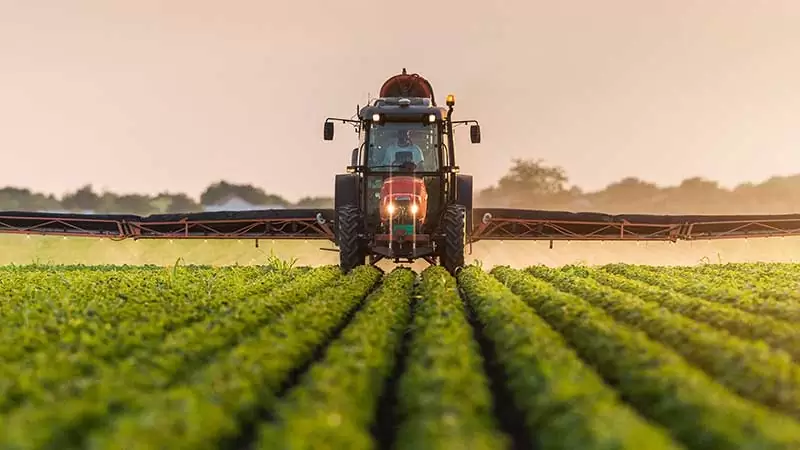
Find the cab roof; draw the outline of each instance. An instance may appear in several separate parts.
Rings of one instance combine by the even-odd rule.
[[[447,118],[447,110],[443,108],[433,105],[430,99],[418,97],[387,97],[377,99],[370,105],[363,107],[359,113],[360,120],[372,120],[373,114],[380,114],[384,116],[386,121],[400,121],[415,120],[434,114],[438,120],[443,120]]]

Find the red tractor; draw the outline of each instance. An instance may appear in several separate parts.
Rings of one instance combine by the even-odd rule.
[[[353,150],[348,173],[336,175],[335,198],[334,240],[339,249],[341,269],[346,272],[366,263],[374,264],[385,258],[398,262],[412,262],[420,257],[431,264],[440,264],[453,274],[464,265],[466,243],[472,228],[472,176],[460,174],[455,161],[453,125],[470,124],[471,143],[480,143],[480,126],[475,120],[453,121],[454,95],[447,95],[447,109],[437,106],[431,83],[417,74],[408,74],[404,68],[402,74],[391,77],[383,85],[378,99],[358,111],[358,119],[327,118],[324,128],[324,140],[333,140],[335,121],[353,124],[359,137],[359,147]]]

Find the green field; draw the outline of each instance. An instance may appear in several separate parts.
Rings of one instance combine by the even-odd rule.
[[[225,449],[339,448],[458,449],[531,448],[556,449],[800,448],[800,265],[772,263],[663,267],[624,265],[509,268],[470,266],[454,278],[437,266],[418,272],[403,267],[385,273],[367,266],[343,276],[334,266],[297,267],[274,258],[269,264],[233,267],[189,266],[5,266],[0,269],[0,359],[0,448]]]

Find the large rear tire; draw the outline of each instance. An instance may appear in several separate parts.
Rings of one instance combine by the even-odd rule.
[[[451,204],[446,208],[443,220],[444,244],[440,260],[445,269],[454,276],[465,264],[466,228],[466,209],[463,205]]]
[[[467,238],[470,237],[474,227],[473,218],[473,178],[471,175],[459,174],[457,176],[457,194],[455,203],[464,206],[466,209]]]
[[[356,267],[365,264],[366,255],[363,249],[360,235],[362,234],[363,222],[359,208],[353,205],[346,205],[337,209],[337,232],[340,260],[340,268],[344,273],[348,273]]]

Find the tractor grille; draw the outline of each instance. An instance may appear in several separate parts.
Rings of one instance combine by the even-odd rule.
[[[394,215],[392,217],[393,222],[405,223],[412,224],[414,216],[411,213],[411,200],[401,200],[399,201],[394,201],[395,209]]]

